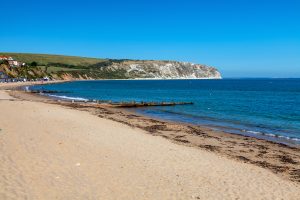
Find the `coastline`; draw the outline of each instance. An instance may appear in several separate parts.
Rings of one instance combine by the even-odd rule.
[[[289,180],[300,183],[300,149],[299,145],[293,146],[277,142],[255,137],[230,133],[219,130],[215,130],[211,127],[195,125],[184,123],[173,122],[150,117],[122,108],[117,108],[108,104],[98,104],[86,102],[77,102],[73,103],[69,101],[60,100],[54,97],[42,96],[38,94],[26,93],[18,90],[14,90],[8,93],[18,99],[56,104],[82,111],[86,111],[101,118],[112,120],[129,126],[135,128],[141,129],[154,136],[160,136],[178,144],[189,146],[220,154],[239,161],[256,165],[260,167],[265,168],[282,177]]]
[[[269,133],[257,132],[255,131],[236,128],[231,127],[231,128],[225,126],[209,125],[205,125],[189,122],[185,122],[178,120],[169,120],[153,116],[148,117],[153,118],[157,120],[162,121],[174,123],[178,123],[189,126],[188,125],[200,127],[205,127],[209,129],[214,130],[217,132],[223,132],[229,134],[238,135],[248,137],[265,140],[268,141],[285,145],[293,147],[297,147],[300,148],[300,139],[296,138],[278,135],[273,134]],[[139,115],[146,116],[149,116],[137,110],[135,111],[130,111]],[[133,109],[135,108],[131,108],[129,109]]]
[[[2,117],[1,133],[2,137],[2,156],[11,155],[2,159],[7,170],[3,169],[2,174],[9,173],[10,165],[25,166],[12,173],[17,174],[20,171],[31,175],[22,174],[24,180],[32,180],[24,187],[38,197],[45,199],[63,199],[67,197],[75,199],[98,198],[112,199],[117,198],[126,199],[148,199],[169,198],[171,193],[175,199],[214,199],[218,198],[227,199],[237,198],[272,199],[276,198],[295,199],[299,196],[300,170],[300,149],[260,139],[214,131],[209,128],[169,122],[154,119],[121,109],[117,109],[110,106],[90,103],[75,103],[55,100],[48,97],[16,90],[4,91],[11,96],[4,96],[1,105],[3,111],[9,111],[8,115]],[[13,116],[21,121],[17,127],[13,122]],[[86,191],[79,190],[82,184],[86,185]],[[17,146],[21,151],[14,151]],[[98,183],[91,187],[90,183]],[[49,169],[44,171],[47,164]],[[111,191],[117,192],[112,195]],[[127,196],[117,196],[122,194]]]
[[[5,82],[0,82],[0,90],[16,90],[21,87],[37,85],[41,85],[52,84],[58,83],[69,82],[65,80],[55,80],[53,81],[43,81],[27,82],[11,82],[3,83]]]
[[[167,118],[171,116],[161,117],[159,115],[147,114],[147,112],[143,111],[142,106],[137,106],[131,105],[133,106],[128,106],[128,110],[136,111],[136,114],[150,117],[151,118],[155,118],[156,120],[170,122],[183,124],[188,125],[205,127],[216,130],[216,132],[225,132],[231,134],[235,134],[244,136],[253,137],[277,143],[288,145],[294,147],[300,147],[300,138],[293,136],[287,136],[283,134],[279,134],[275,132],[271,132],[262,130],[258,130],[253,127],[252,128],[246,127],[241,127],[229,125],[221,124],[223,120],[219,120],[219,124],[207,122],[198,123],[202,120],[207,120],[207,118],[193,115],[185,114],[186,118],[190,119],[180,119],[181,117],[180,115],[178,118],[174,117],[170,120]],[[91,99],[80,97],[76,97],[62,96],[58,94],[51,94],[52,92],[45,91],[44,95],[57,100],[67,101],[84,102],[98,102],[97,99]],[[101,103],[109,102],[109,100],[103,101],[98,101]],[[182,113],[173,112],[174,115]],[[192,118],[197,117],[196,121]],[[112,81],[110,80],[102,80],[105,81]],[[82,81],[88,81],[87,79]],[[145,110],[148,110],[145,106]],[[168,113],[172,113],[170,110]],[[118,103],[117,101],[113,103]],[[118,79],[121,80],[123,79]]]

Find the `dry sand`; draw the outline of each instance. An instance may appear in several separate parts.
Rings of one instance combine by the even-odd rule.
[[[296,199],[300,198],[300,189],[299,184],[286,180],[265,169],[249,164],[244,163],[207,151],[172,143],[166,139],[149,135],[145,131],[93,115],[87,112],[68,108],[57,105],[38,102],[22,101],[9,97],[5,91],[0,91],[0,199],[140,199]]]

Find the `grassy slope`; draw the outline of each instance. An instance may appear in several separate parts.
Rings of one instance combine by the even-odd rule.
[[[72,71],[77,71],[82,69],[76,69],[63,67],[59,67],[51,66],[52,67],[48,67],[47,70],[48,73],[55,73],[61,71],[67,72]],[[46,67],[44,66],[39,66],[44,72],[46,69]],[[84,70],[83,68],[82,70]]]
[[[105,59],[91,58],[80,57],[72,56],[52,55],[44,54],[38,54],[18,53],[4,53],[0,52],[0,55],[12,56],[15,59],[26,63],[30,63],[34,61],[36,62],[40,65],[46,65],[49,63],[61,63],[69,65],[80,66],[86,66],[94,64],[105,61]]]
[[[28,64],[34,61],[37,62],[39,67],[30,67],[44,75],[46,73],[50,76],[56,79],[60,79],[66,75],[74,77],[74,78],[87,77],[95,79],[122,79],[128,78],[125,76],[126,70],[114,70],[116,71],[107,70],[103,67],[108,65],[112,63],[112,60],[105,59],[91,58],[80,57],[72,56],[54,55],[42,54],[15,53],[1,53],[0,51],[0,55],[11,56],[16,60],[24,62]],[[17,76],[23,75],[16,72]],[[113,60],[117,62],[121,60]],[[46,69],[47,64],[48,65],[47,72]]]

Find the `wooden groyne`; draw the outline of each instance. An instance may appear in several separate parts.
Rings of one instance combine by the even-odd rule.
[[[38,94],[50,94],[61,93],[63,93],[59,91],[47,90],[31,90],[28,92]]]
[[[121,107],[125,108],[136,107],[140,107],[157,106],[168,106],[185,105],[191,105],[194,103],[192,102],[128,102],[122,102],[120,103],[112,103],[110,104],[114,107]]]

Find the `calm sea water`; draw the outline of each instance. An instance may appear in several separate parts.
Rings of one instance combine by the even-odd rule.
[[[94,99],[99,100],[126,101],[180,101],[193,102],[195,105],[189,105],[169,107],[149,107],[135,110],[142,114],[162,119],[209,126],[229,132],[253,136],[290,143],[300,144],[300,79],[224,79],[222,80],[116,80],[94,81],[81,81],[41,86],[33,86],[34,89],[42,89],[61,91],[55,95],[64,98]]]

